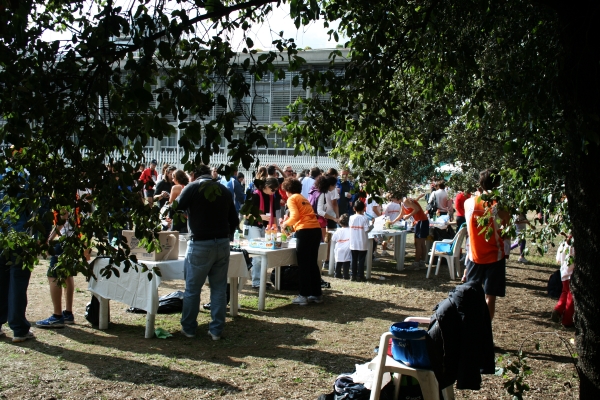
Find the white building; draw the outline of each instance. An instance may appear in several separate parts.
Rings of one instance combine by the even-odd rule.
[[[304,89],[299,85],[295,87],[292,83],[294,78],[300,72],[290,72],[285,69],[287,62],[275,62],[276,68],[279,64],[286,72],[284,79],[273,79],[273,73],[269,74],[259,81],[255,80],[248,72],[244,73],[247,82],[251,84],[252,97],[246,97],[240,101],[230,97],[225,86],[221,92],[228,100],[228,109],[237,111],[242,114],[237,125],[241,132],[248,120],[243,115],[252,111],[257,123],[268,126],[277,123],[281,124],[281,117],[291,115],[288,106],[298,98],[309,98],[312,94],[310,88]],[[276,164],[283,168],[284,165],[291,165],[297,172],[317,166],[324,170],[331,167],[339,168],[337,161],[329,157],[327,153],[319,153],[315,155],[302,155],[294,157],[294,148],[287,145],[283,137],[274,129],[267,134],[268,147],[258,148],[254,146],[253,152],[258,155],[261,165]],[[176,121],[171,120],[176,129],[176,134],[162,140],[152,139],[144,149],[146,163],[155,158],[160,165],[167,163],[180,166],[181,153],[177,144],[180,136]],[[326,70],[330,61],[329,55],[333,49],[303,50],[299,55],[306,60],[305,69]],[[227,163],[226,150],[228,142],[223,138],[221,144],[221,153],[212,155],[210,164],[214,166]],[[215,106],[207,118],[214,118],[217,113],[224,111],[222,107]],[[339,49],[343,56],[335,60],[341,64],[346,61],[348,50]],[[238,62],[241,64],[248,55],[240,53]],[[242,166],[240,166],[240,172],[247,173]],[[151,89],[160,88],[160,82]],[[221,89],[214,86],[214,90],[218,93]]]

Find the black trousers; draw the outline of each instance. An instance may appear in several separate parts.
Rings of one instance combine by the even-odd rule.
[[[350,278],[349,273],[350,265],[351,261],[347,261],[343,262],[336,262],[335,273],[335,278],[339,278],[348,279]]]
[[[319,296],[322,294],[321,285],[321,275],[318,263],[318,253],[322,235],[321,228],[312,228],[310,229],[303,229],[296,231],[296,247],[298,264],[301,269],[300,279],[299,283],[301,296]]]
[[[360,251],[362,250],[351,250],[352,256],[352,276],[354,279],[359,278],[365,278],[364,272],[365,262],[368,250]]]

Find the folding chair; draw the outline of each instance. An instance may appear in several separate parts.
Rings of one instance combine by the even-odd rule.
[[[410,367],[400,362],[395,360],[387,355],[390,338],[393,336],[389,331],[381,335],[379,350],[377,358],[367,367],[375,371],[375,375],[371,392],[370,400],[378,400],[381,392],[382,379],[385,372],[390,372],[394,377],[395,391],[394,398],[397,400],[400,392],[401,375],[405,375],[412,376],[418,380],[424,400],[439,400],[439,387],[438,382],[433,371],[431,370]],[[454,400],[454,395],[453,384],[442,390],[443,400]],[[426,317],[409,317],[404,320],[425,324],[429,324],[430,319]]]
[[[433,242],[431,251],[429,252],[430,258],[427,270],[426,278],[429,278],[434,257],[438,257],[435,275],[438,275],[439,270],[442,258],[446,259],[448,265],[450,277],[453,280],[457,278],[457,271],[455,266],[459,266],[460,251],[464,240],[467,234],[467,229],[464,223],[462,224],[458,232],[452,240],[448,239]]]

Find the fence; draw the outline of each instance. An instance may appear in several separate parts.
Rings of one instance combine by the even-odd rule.
[[[293,170],[299,172],[305,169],[309,169],[316,166],[325,171],[330,168],[340,169],[338,162],[334,159],[326,156],[297,156],[260,154],[256,156],[260,161],[260,165],[268,165],[275,164],[282,168],[287,165],[291,166]],[[146,165],[152,160],[157,160],[159,168],[166,163],[180,168],[184,165],[181,162],[182,153],[177,150],[167,149],[157,151],[152,151],[148,150],[143,152]],[[212,154],[209,165],[217,167],[222,164],[228,164],[228,158],[226,154]],[[241,164],[237,169],[245,175],[251,174],[255,169],[251,166],[249,170],[245,169]]]

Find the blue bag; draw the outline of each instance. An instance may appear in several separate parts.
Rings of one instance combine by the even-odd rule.
[[[414,368],[430,368],[431,365],[427,350],[426,341],[427,331],[418,328],[418,322],[400,322],[392,324],[389,331],[393,334],[392,342],[392,358]]]

